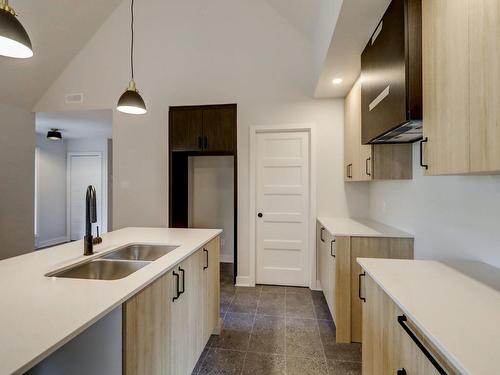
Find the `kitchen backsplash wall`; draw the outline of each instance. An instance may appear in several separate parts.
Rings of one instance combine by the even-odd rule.
[[[500,267],[500,176],[458,176],[424,177],[422,168],[418,165],[419,157],[419,148],[417,142],[414,146],[414,179],[410,181],[386,182],[373,182],[370,187],[370,215],[375,219],[413,233],[416,237],[415,248],[415,257],[421,259],[464,258],[478,260]]]

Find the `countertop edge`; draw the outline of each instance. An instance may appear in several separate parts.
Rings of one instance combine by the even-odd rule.
[[[326,217],[324,216],[319,216],[315,219],[331,233],[335,236],[377,238],[389,238],[410,239],[414,239],[414,235],[399,229],[377,221],[372,219],[354,218]],[[339,231],[334,228],[334,224],[332,225],[331,221],[337,221],[350,222],[355,225],[367,227],[374,232],[370,233],[355,230],[349,231]],[[379,230],[384,229],[388,231],[386,232]]]

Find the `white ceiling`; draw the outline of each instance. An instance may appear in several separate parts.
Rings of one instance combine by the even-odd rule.
[[[78,111],[56,112],[52,113],[46,112],[40,112],[36,113],[36,133],[44,135],[52,128],[60,129],[63,139],[101,138],[112,138],[112,110],[97,110],[95,111]]]
[[[21,0],[11,0],[10,4],[17,12],[20,20],[29,33],[34,49],[34,57],[26,60],[16,60],[0,56],[0,102],[31,109],[36,102],[96,31],[121,0]]]
[[[317,29],[317,21],[322,10],[322,0],[266,0],[268,4],[298,30],[304,34],[308,39],[313,40]],[[327,0],[330,1],[339,1],[337,0]]]
[[[359,75],[361,70],[361,65],[360,56],[369,39],[388,6],[391,0],[346,0],[343,3],[326,59],[315,93],[315,98],[342,98],[346,96],[355,81]],[[333,85],[331,81],[335,78],[343,78],[343,83],[339,85]]]

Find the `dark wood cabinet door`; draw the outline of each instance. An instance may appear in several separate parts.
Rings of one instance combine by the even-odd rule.
[[[202,138],[203,134],[202,128],[203,126],[203,111],[199,109],[176,109],[170,111],[170,146],[172,151],[201,151],[203,146]]]
[[[235,136],[236,112],[236,106],[230,106],[222,108],[207,109],[203,110],[203,145],[204,151],[213,152],[233,152],[235,148],[234,144]]]

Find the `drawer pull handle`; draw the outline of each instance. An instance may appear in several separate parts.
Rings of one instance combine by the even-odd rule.
[[[203,251],[205,252],[206,256],[206,266],[203,267],[203,270],[205,270],[209,268],[209,254],[208,250],[204,248]]]
[[[322,242],[326,242],[325,241],[323,237],[323,233],[325,229],[323,226],[320,231],[320,239]]]
[[[332,240],[331,241],[331,256],[334,258],[336,258],[336,256],[334,252],[334,245],[336,242],[336,240],[334,239]]]
[[[428,138],[426,137],[420,141],[420,166],[428,170],[429,166],[426,164],[424,164],[423,157],[423,144],[428,142]]]
[[[445,371],[437,361],[427,349],[420,341],[417,337],[408,326],[406,323],[408,318],[404,315],[402,315],[397,317],[397,321],[422,352],[433,365],[438,372],[438,373],[444,375],[448,375]]]
[[[361,296],[361,278],[367,275],[363,272],[362,274],[359,274],[358,279],[358,296],[361,301],[366,302],[366,298]]]
[[[173,297],[172,300],[174,302],[178,299],[180,295],[179,286],[179,274],[174,271],[173,270],[173,275],[176,279],[176,296]]]

